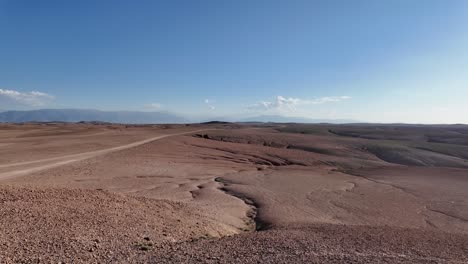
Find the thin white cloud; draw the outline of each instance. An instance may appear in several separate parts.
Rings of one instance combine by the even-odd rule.
[[[261,101],[252,105],[248,106],[248,110],[259,111],[277,110],[280,111],[292,111],[296,110],[296,107],[300,105],[316,105],[330,103],[334,103],[350,99],[350,96],[343,96],[323,97],[312,99],[305,99],[295,98],[289,97],[277,96],[274,101]]]
[[[304,101],[304,103],[313,104],[321,104],[335,102],[339,102],[344,100],[351,99],[351,97],[349,96],[337,96],[335,97],[324,97],[308,101]]]
[[[21,92],[13,90],[4,89],[0,89],[0,97],[13,103],[22,105],[27,106],[41,106],[45,105],[55,98],[54,96],[41,92],[37,91],[25,92]]]
[[[149,110],[157,110],[162,108],[162,104],[158,103],[149,103],[151,104],[146,104],[144,107]]]
[[[204,99],[204,102],[207,106],[209,110],[214,110],[217,108],[213,105],[213,101],[209,99]]]

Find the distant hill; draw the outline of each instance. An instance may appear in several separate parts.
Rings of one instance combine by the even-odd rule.
[[[329,123],[333,124],[350,123],[355,123],[359,121],[348,119],[314,119],[299,117],[289,117],[277,115],[262,115],[260,116],[250,117],[241,119],[236,121],[241,122],[264,122],[287,123]]]
[[[188,120],[175,114],[167,112],[147,112],[125,111],[103,111],[95,110],[73,109],[40,109],[42,110],[19,111],[8,111],[0,113],[0,122],[9,122],[13,123],[28,122],[51,122],[56,121],[65,122],[96,121],[118,123],[143,124],[144,123],[186,123]]]
[[[80,109],[39,109],[41,110],[17,111],[8,111],[0,112],[0,122],[20,123],[25,122],[78,122],[82,121],[91,122],[91,121],[117,123],[139,124],[164,123],[179,123],[206,122],[214,120],[220,120],[216,122],[256,122],[295,123],[329,123],[333,124],[350,123],[358,123],[354,120],[342,119],[312,119],[300,117],[289,117],[277,115],[263,115],[243,118],[239,117],[219,117],[215,119],[208,120],[199,118],[187,118],[179,115],[164,111],[156,112],[122,111],[107,111]]]

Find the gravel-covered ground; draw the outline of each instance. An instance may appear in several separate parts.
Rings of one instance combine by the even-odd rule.
[[[214,238],[212,234],[219,227],[183,204],[173,202],[124,196],[97,190],[47,189],[8,187],[3,186],[0,190],[0,263],[203,263],[468,263],[468,235],[456,234],[424,229],[406,229],[391,227],[337,225],[327,224],[277,226],[271,230],[252,232],[221,238]]]
[[[384,227],[331,225],[309,225],[300,227],[292,227],[244,234],[218,239],[200,240],[195,242],[178,244],[156,252],[147,262],[154,263],[468,263],[468,236],[416,229],[404,229]]]
[[[214,236],[222,227],[181,203],[159,200],[129,197],[96,190],[22,188],[2,186],[0,190],[0,263],[94,263],[135,262],[138,256],[163,245],[181,241]]]

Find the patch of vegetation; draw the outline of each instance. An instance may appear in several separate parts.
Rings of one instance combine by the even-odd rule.
[[[135,248],[136,248],[142,251],[148,251],[153,248],[154,244],[151,242],[149,237],[145,237],[143,238],[144,242],[135,242],[134,244]]]
[[[310,124],[291,124],[293,125],[289,125],[282,127],[276,129],[277,131],[285,133],[310,134],[313,135],[326,135],[328,134],[328,130],[327,126],[322,125]]]
[[[201,123],[202,124],[232,124],[234,123],[223,121],[210,121]]]
[[[335,155],[336,157],[336,152],[330,149],[318,148],[319,147],[306,146],[302,146],[290,145],[286,148],[289,149],[293,149],[300,150],[308,152],[310,152],[327,155]]]
[[[220,177],[218,177],[214,179],[216,181],[214,182],[225,183],[225,180]]]

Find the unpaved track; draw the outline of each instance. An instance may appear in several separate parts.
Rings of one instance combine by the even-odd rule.
[[[27,169],[18,169],[0,173],[0,180],[2,180],[13,177],[24,175],[35,172],[60,166],[71,163],[110,153],[127,149],[135,147],[168,137],[189,134],[210,130],[212,129],[204,129],[198,130],[171,134],[161,135],[147,139],[120,146],[99,150],[75,154],[52,158],[24,162],[5,164],[0,165],[0,168],[4,168],[21,166],[25,166],[33,164],[41,164]],[[47,164],[42,164],[41,163],[48,163]],[[53,162],[49,163],[46,162]]]

